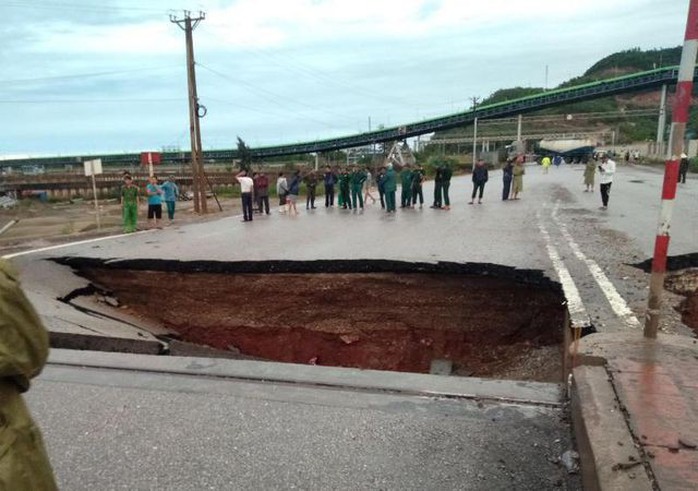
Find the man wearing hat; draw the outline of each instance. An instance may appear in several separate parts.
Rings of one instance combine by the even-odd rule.
[[[608,202],[612,183],[616,168],[616,164],[613,160],[609,159],[607,154],[601,154],[601,163],[598,167],[600,174],[600,189],[602,200],[602,205],[601,209],[606,210],[608,206]]]
[[[678,182],[681,183],[686,183],[686,177],[689,165],[689,161],[687,155],[684,153],[682,153],[679,167]]]

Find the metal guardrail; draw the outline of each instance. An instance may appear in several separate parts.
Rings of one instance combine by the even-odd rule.
[[[656,88],[676,82],[678,75],[678,66],[672,66],[594,82],[577,86],[552,90],[514,100],[480,106],[474,110],[449,115],[395,127],[341,137],[315,141],[250,149],[254,158],[263,158],[331,151],[380,143],[395,141],[470,124],[476,119],[491,119],[518,115],[556,106],[624,93]],[[82,157],[57,157],[0,161],[0,166],[38,164],[47,166],[77,164],[84,160],[100,157],[105,165],[116,164],[128,165],[139,162],[140,154],[112,154],[103,156],[95,155]],[[237,155],[236,149],[203,151],[203,161],[210,160],[232,161]],[[189,152],[162,153],[163,163],[180,163],[189,161]],[[694,79],[698,77],[698,68],[694,73]]]

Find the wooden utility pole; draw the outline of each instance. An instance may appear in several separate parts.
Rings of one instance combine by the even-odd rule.
[[[205,12],[199,12],[199,17],[192,17],[190,11],[184,11],[184,18],[179,19],[171,14],[170,21],[177,24],[185,32],[186,48],[189,107],[191,153],[192,179],[194,199],[194,208],[196,213],[207,213],[206,191],[204,184],[204,172],[202,158],[202,151],[200,127],[200,119],[205,113],[200,112],[203,107],[199,105],[197,92],[192,32],[205,17]]]

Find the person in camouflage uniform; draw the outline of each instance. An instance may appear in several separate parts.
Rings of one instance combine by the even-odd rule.
[[[134,185],[133,181],[130,175],[126,175],[123,180],[124,184],[121,190],[121,198],[123,222],[123,229],[125,233],[134,233],[137,229],[138,207],[140,200],[138,187]]]
[[[363,196],[362,194],[364,182],[366,181],[367,177],[366,173],[360,168],[355,166],[350,175],[351,199],[352,205],[354,209],[364,209],[364,203]]]
[[[38,316],[20,288],[16,274],[7,261],[0,259],[0,490],[25,491],[54,491],[57,487],[39,429],[34,423],[21,395],[29,389],[31,379],[38,375],[46,362],[49,347],[48,336]]]

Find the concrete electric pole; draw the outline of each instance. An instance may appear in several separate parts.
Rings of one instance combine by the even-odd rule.
[[[684,40],[672,115],[672,120],[666,157],[665,170],[661,200],[661,206],[650,279],[648,305],[644,329],[644,337],[656,340],[659,324],[670,237],[670,229],[673,206],[677,188],[680,156],[684,149],[685,132],[692,100],[694,71],[698,52],[698,0],[690,0]]]
[[[192,17],[190,11],[184,11],[184,16],[181,20],[171,14],[170,21],[176,24],[185,32],[189,102],[190,135],[191,147],[192,185],[194,197],[194,208],[196,213],[207,213],[206,193],[204,183],[204,174],[202,158],[202,149],[200,127],[200,120],[205,114],[205,108],[199,104],[197,91],[192,32],[205,17],[205,13],[199,12],[198,17]]]
[[[477,105],[480,99],[477,97],[473,97],[471,98],[473,105],[474,122],[473,137],[473,156],[472,169],[474,170],[477,160],[477,141],[478,119],[476,113]]]

